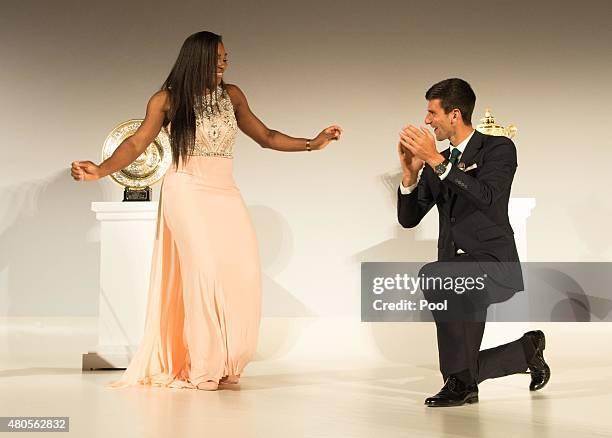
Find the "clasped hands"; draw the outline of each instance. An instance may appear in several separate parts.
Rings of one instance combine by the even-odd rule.
[[[433,167],[434,167],[444,161],[444,157],[437,151],[435,139],[431,132],[424,127],[418,128],[412,125],[408,125],[399,132],[399,145],[403,150],[422,162],[421,164],[426,163]]]
[[[401,130],[399,134],[398,153],[403,172],[403,177],[402,184],[406,187],[414,184],[417,179],[418,172],[423,166],[426,163],[433,167],[443,162],[444,158],[436,149],[435,139],[431,133],[425,128],[417,128],[412,125],[408,125]]]

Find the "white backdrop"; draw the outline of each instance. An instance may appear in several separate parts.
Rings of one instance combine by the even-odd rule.
[[[610,141],[606,133],[606,105],[612,98],[607,82],[612,72],[608,43],[612,36],[605,16],[606,2],[586,2],[576,5],[497,1],[491,11],[483,11],[480,2],[371,5],[366,2],[251,3],[186,2],[171,7],[162,2],[131,3],[24,2],[1,5],[0,22],[2,161],[0,180],[0,315],[15,317],[94,317],[97,313],[99,249],[98,226],[89,207],[91,201],[120,200],[121,190],[108,180],[87,184],[72,183],[68,173],[69,162],[76,159],[98,160],[105,135],[120,121],[143,116],[147,99],[164,80],[186,35],[205,28],[223,34],[231,65],[226,79],[243,87],[255,113],[271,127],[297,136],[312,136],[329,124],[338,123],[346,130],[342,141],[321,152],[286,154],[262,149],[241,134],[236,148],[235,175],[256,226],[263,261],[265,298],[284,303],[268,317],[359,317],[359,262],[363,260],[427,260],[435,258],[435,243],[417,241],[414,230],[402,230],[396,223],[393,189],[384,178],[398,169],[395,148],[398,129],[407,122],[421,123],[425,113],[424,91],[434,82],[455,75],[469,80],[478,96],[474,122],[490,107],[500,123],[518,125],[519,165],[512,196],[537,198],[538,205],[528,224],[530,260],[605,261],[611,256],[610,239],[602,235],[612,211],[611,197],[599,195],[609,179],[599,165],[609,153]]]

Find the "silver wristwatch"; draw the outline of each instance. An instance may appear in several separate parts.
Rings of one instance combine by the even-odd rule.
[[[439,164],[434,167],[434,172],[439,176],[443,175],[446,170],[449,163],[450,163],[448,159],[446,159],[441,163]]]

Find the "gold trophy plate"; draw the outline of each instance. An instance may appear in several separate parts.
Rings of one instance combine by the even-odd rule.
[[[141,155],[130,165],[110,175],[112,180],[124,187],[124,201],[143,200],[150,200],[150,186],[161,180],[172,163],[172,154],[169,137],[167,132],[163,127],[159,134]],[[110,157],[120,144],[127,138],[135,133],[143,121],[142,119],[131,119],[120,124],[112,130],[105,140],[102,151],[102,159],[105,160]]]

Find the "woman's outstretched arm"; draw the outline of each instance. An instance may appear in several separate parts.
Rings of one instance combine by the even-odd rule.
[[[145,151],[148,146],[156,137],[159,133],[163,125],[169,106],[169,95],[167,91],[160,91],[153,95],[149,101],[147,107],[145,119],[135,133],[123,141],[117,148],[110,157],[99,165],[97,165],[90,161],[72,161],[71,174],[74,179],[78,181],[82,181],[95,180],[106,176],[126,167]]]
[[[307,141],[310,141],[309,145],[312,150],[318,150],[322,149],[332,141],[340,138],[342,130],[339,126],[333,125],[323,130],[313,139],[291,137],[278,131],[267,128],[264,123],[255,116],[250,109],[245,94],[235,85],[227,84],[227,89],[230,96],[235,113],[239,128],[247,135],[263,147],[281,151],[286,151],[290,152],[307,150]]]

